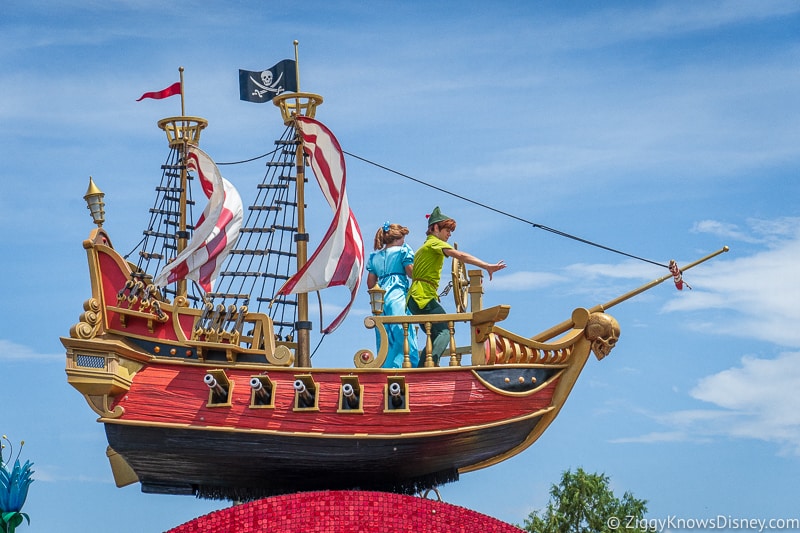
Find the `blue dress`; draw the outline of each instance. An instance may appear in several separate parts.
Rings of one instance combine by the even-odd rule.
[[[366,269],[377,277],[379,286],[386,291],[384,298],[384,315],[393,316],[410,315],[406,307],[406,298],[410,282],[405,272],[405,267],[414,263],[414,250],[405,243],[400,246],[393,246],[372,252],[368,258]],[[403,346],[403,330],[400,324],[390,324],[386,326],[389,342],[388,354],[383,366],[387,368],[401,368],[404,359]],[[419,357],[416,341],[416,335],[413,325],[409,325],[408,331],[409,355],[412,368],[417,366]],[[376,331],[377,343],[380,350],[380,340]]]

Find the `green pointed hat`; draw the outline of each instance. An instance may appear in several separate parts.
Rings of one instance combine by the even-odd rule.
[[[428,214],[428,226],[435,224],[440,223],[446,220],[450,220],[450,217],[441,213],[440,209],[437,205],[429,216]]]

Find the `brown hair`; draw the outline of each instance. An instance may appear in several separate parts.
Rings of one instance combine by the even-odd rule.
[[[379,250],[388,245],[388,244],[409,234],[408,228],[399,224],[389,224],[387,221],[376,233],[374,243],[374,249]]]
[[[429,226],[426,232],[427,236],[428,235],[432,234],[434,226],[438,225],[440,230],[445,229],[449,229],[452,233],[456,228],[456,221],[453,219],[448,219],[443,221],[434,223]]]

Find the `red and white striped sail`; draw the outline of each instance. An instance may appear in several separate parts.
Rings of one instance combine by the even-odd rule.
[[[206,292],[210,292],[224,260],[236,242],[243,219],[243,207],[241,199],[236,189],[229,181],[222,177],[216,164],[207,154],[195,146],[190,146],[187,155],[187,168],[198,175],[204,193],[209,201],[197,223],[192,238],[185,249],[170,263],[166,265],[154,281],[154,285],[161,286],[184,279],[194,279]]]
[[[334,286],[347,286],[351,292],[350,302],[323,332],[330,333],[338,327],[351,308],[359,288],[364,268],[364,248],[361,233],[348,201],[345,189],[346,170],[343,152],[337,140],[329,129],[321,123],[311,118],[301,116],[296,119],[304,149],[321,190],[334,213],[334,217],[319,246],[305,265],[282,286],[277,295],[282,295],[311,292]]]

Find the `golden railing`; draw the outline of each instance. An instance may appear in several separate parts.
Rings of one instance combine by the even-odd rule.
[[[403,329],[403,347],[404,359],[403,368],[410,368],[409,328],[418,324],[426,335],[424,367],[437,366],[430,354],[432,350],[430,331],[434,324],[446,324],[451,339],[443,358],[449,358],[448,366],[462,366],[462,355],[471,354],[471,365],[532,364],[567,364],[577,340],[582,338],[590,313],[583,308],[575,309],[571,321],[573,326],[565,335],[554,341],[547,342],[521,336],[499,327],[497,323],[508,317],[510,306],[500,305],[474,312],[432,315],[402,316],[370,316],[365,319],[365,326],[378,332],[380,349],[376,355],[366,349],[358,351],[354,360],[357,367],[381,367],[386,360],[389,341],[386,325],[399,324]],[[470,330],[470,346],[457,346],[455,338],[455,327],[456,323],[468,323]]]

